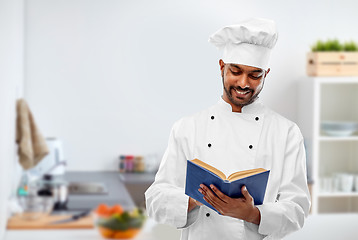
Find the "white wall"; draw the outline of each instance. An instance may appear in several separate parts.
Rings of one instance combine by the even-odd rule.
[[[13,171],[15,164],[15,114],[16,106],[15,108],[16,97],[21,96],[23,82],[23,73],[22,69],[23,65],[23,14],[23,4],[22,0],[0,0],[0,76],[0,240],[4,235],[6,224],[7,208],[7,201],[11,193]]]
[[[224,25],[232,24],[249,17],[262,17],[275,19],[279,30],[279,39],[272,56],[271,70],[262,93],[262,99],[266,104],[288,118],[296,121],[296,84],[305,74],[305,54],[317,39],[338,38],[343,41],[352,39],[358,41],[358,31],[354,31],[358,18],[358,2],[353,0],[331,1],[274,1],[256,0],[252,1],[214,0],[191,1],[143,0],[124,1],[112,0],[33,0],[27,1],[25,19],[26,35],[26,97],[45,136],[56,136],[63,139],[70,170],[83,170],[117,169],[116,157],[120,154],[143,154],[156,152],[161,154],[165,149],[171,126],[175,120],[209,106],[217,101],[222,92],[218,63],[220,56],[216,49],[207,42],[208,36]]]

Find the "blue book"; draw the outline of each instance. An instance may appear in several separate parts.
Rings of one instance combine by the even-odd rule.
[[[210,188],[210,183],[216,186],[223,193],[232,198],[238,198],[243,197],[241,190],[242,186],[245,185],[248,191],[253,198],[255,205],[262,205],[264,198],[268,179],[270,170],[259,168],[236,172],[227,177],[221,171],[210,165],[197,159],[192,160],[187,160],[187,168],[186,179],[185,194],[202,203],[220,214],[217,210],[203,199],[203,195],[197,190],[200,188],[200,184],[203,184]]]

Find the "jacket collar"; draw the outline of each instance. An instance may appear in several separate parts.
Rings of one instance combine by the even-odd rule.
[[[243,107],[242,106],[242,111],[241,113],[254,114],[262,114],[264,110],[264,105],[259,101],[261,100],[257,99],[252,103],[250,104]],[[217,107],[222,110],[227,112],[231,112],[237,114],[241,114],[240,113],[234,112],[232,112],[232,108],[231,105],[224,100],[223,100],[222,96],[221,96],[217,104]]]

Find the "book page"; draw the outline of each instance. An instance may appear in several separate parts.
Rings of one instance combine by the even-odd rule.
[[[224,173],[212,166],[198,159],[192,159],[194,160],[190,160],[194,163],[210,171],[215,174],[219,177],[223,179],[224,180],[226,180],[226,177]]]
[[[231,174],[227,179],[231,181],[237,180],[243,178],[253,175],[263,172],[267,171],[266,169],[260,168],[256,168],[258,169],[253,169],[242,171],[236,172]]]

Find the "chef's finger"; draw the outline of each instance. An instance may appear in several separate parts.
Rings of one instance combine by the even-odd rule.
[[[209,188],[207,191],[208,194],[204,196],[212,206],[216,209],[222,214],[224,215],[224,212],[223,214],[222,209],[224,209],[227,204],[227,203],[223,201],[223,200],[216,196],[214,192],[212,192]]]
[[[223,193],[217,188],[212,184],[210,186],[213,191],[222,201],[227,203],[229,201],[229,197]]]
[[[211,201],[213,200],[204,196],[203,199],[207,202],[213,207],[221,214],[223,215],[223,213],[221,209],[221,206],[216,203],[217,202]]]
[[[211,192],[211,189],[204,185],[202,188],[202,190],[203,188],[206,194],[204,195],[209,198],[213,201],[218,201],[218,203],[223,202],[225,202],[219,198],[212,190]]]
[[[207,196],[208,187],[205,186],[207,185],[201,184],[200,183],[200,188],[197,190],[205,196],[206,194]]]

